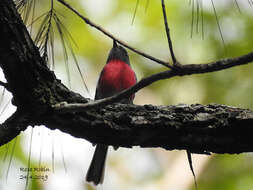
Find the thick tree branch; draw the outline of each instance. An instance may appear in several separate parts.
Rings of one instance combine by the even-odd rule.
[[[186,149],[192,152],[202,153],[206,152],[225,153],[253,152],[253,145],[251,135],[253,131],[253,112],[249,110],[220,105],[209,105],[205,106],[196,104],[197,105],[157,106],[147,105],[143,106],[114,104],[99,109],[86,112],[82,114],[76,113],[72,116],[63,114],[67,118],[62,121],[62,114],[56,112],[47,118],[47,126],[52,129],[56,126],[61,126],[61,130],[65,131],[77,137],[84,138],[95,143],[101,143],[126,147],[136,146],[147,147],[162,147],[166,149]],[[73,116],[75,118],[71,121],[66,119]]]
[[[12,93],[13,97],[12,103],[17,106],[21,110],[27,110],[27,111],[38,115],[48,109],[53,104],[63,101],[67,101],[69,103],[73,103],[77,101],[80,103],[85,103],[89,100],[79,99],[80,95],[70,91],[56,78],[53,72],[49,70],[45,61],[41,57],[37,47],[34,44],[15,7],[14,2],[7,0],[2,0],[0,4],[0,27],[1,25],[0,34],[0,65],[5,75],[5,77],[8,83],[8,90]],[[65,98],[65,97],[73,97],[67,100]]]
[[[90,110],[83,113],[77,112],[63,114],[58,111],[53,111],[36,118],[31,119],[35,121],[45,125],[51,129],[59,129],[76,137],[86,139],[92,142],[124,147],[140,146],[143,147],[161,147],[169,150],[178,149],[186,149],[194,153],[204,153],[208,152],[221,153],[230,153],[253,152],[253,144],[251,136],[253,130],[253,111],[249,110],[214,104],[205,106],[197,104],[193,105],[159,106],[146,105],[144,106],[119,104],[115,104],[94,110]],[[0,135],[6,128],[0,127]],[[2,141],[0,137],[0,145]]]
[[[26,129],[29,124],[30,121],[28,115],[18,111],[16,112],[2,124],[0,126],[0,145],[7,143],[16,137],[22,131]]]

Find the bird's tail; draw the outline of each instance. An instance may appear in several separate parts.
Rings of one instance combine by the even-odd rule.
[[[92,182],[96,185],[104,183],[103,182],[104,174],[105,164],[108,147],[108,146],[100,144],[97,144],[92,160],[86,176],[86,181],[88,182]]]

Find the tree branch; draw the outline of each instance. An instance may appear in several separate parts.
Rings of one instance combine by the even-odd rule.
[[[170,70],[158,73],[142,79],[136,84],[130,88],[110,97],[94,101],[95,102],[89,102],[85,104],[61,104],[53,105],[53,108],[63,113],[76,111],[81,112],[88,110],[86,109],[96,108],[116,102],[135,93],[141,89],[157,81],[171,78],[177,76],[182,76],[196,74],[206,73],[218,71],[230,68],[236,66],[247,64],[253,61],[253,52],[248,54],[234,58],[218,60],[218,61],[205,64],[198,64],[178,65],[177,69]]]
[[[16,112],[2,124],[0,126],[0,146],[5,144],[6,143],[7,143],[16,137],[22,131],[26,129],[29,124],[30,120],[28,119],[28,115],[22,112],[16,111],[18,112]]]
[[[174,68],[167,62],[163,61],[145,53],[140,51],[124,42],[121,40],[117,38],[100,26],[96,24],[86,17],[82,15],[70,5],[63,0],[56,0],[62,4],[74,13],[84,21],[84,22],[92,27],[96,28],[99,31],[103,33],[110,38],[116,41],[123,46],[136,53],[159,64],[160,64],[168,68]]]
[[[53,130],[58,129],[75,137],[86,139],[93,143],[99,143],[116,146],[127,147],[137,146],[146,147],[161,147],[170,150],[178,149],[181,150],[186,149],[193,153],[201,153],[205,154],[209,152],[216,153],[230,153],[253,152],[253,145],[251,136],[253,129],[253,111],[247,109],[243,109],[221,105],[212,104],[206,106],[197,104],[193,105],[157,106],[149,105],[141,106],[137,105],[114,104],[95,110],[90,110],[83,113],[75,112],[64,114],[58,111],[49,112],[36,118],[32,116],[14,117],[19,119],[8,119],[0,128],[0,146],[13,138],[29,124],[35,125],[34,120],[37,125],[42,124]]]
[[[172,59],[174,66],[176,66],[180,63],[178,63],[176,58],[174,54],[172,43],[170,36],[170,30],[168,26],[166,11],[164,0],[161,0],[162,10],[164,19],[165,29],[167,37],[169,48]]]
[[[204,153],[208,152],[223,153],[230,153],[253,152],[253,144],[251,136],[253,130],[253,112],[249,110],[214,104],[205,106],[197,104],[193,105],[160,106],[146,105],[142,106],[136,105],[114,104],[105,107],[87,111],[82,113],[78,112],[63,114],[59,111],[53,111],[39,118],[41,122],[51,129],[59,129],[76,137],[86,139],[93,143],[99,143],[116,146],[127,147],[137,146],[146,147],[160,147],[171,150],[176,149],[186,149],[194,153]]]

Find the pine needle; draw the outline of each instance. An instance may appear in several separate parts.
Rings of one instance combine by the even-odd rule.
[[[0,106],[3,102],[3,101],[6,90],[4,87],[1,94],[0,102]]]
[[[75,54],[73,50],[72,44],[77,45],[75,41],[70,33],[65,26],[65,25],[60,18],[61,14],[55,10],[54,5],[54,1],[50,0],[51,3],[50,10],[36,18],[34,17],[36,10],[36,4],[37,0],[16,0],[15,2],[18,9],[23,16],[25,22],[26,24],[31,14],[31,23],[27,26],[30,26],[32,31],[32,27],[34,23],[42,19],[34,40],[35,43],[38,47],[43,58],[50,68],[55,69],[55,59],[54,55],[55,53],[54,46],[55,36],[55,32],[57,32],[60,40],[63,52],[63,55],[66,71],[68,81],[68,85],[71,89],[70,65],[69,62],[69,52],[74,61],[81,79],[86,91],[90,94],[82,73],[78,62]]]
[[[136,4],[133,16],[132,20],[131,25],[133,25],[136,15],[139,4],[139,0],[137,0],[136,3]]]
[[[203,4],[203,0],[201,0],[200,4],[201,10],[201,21],[202,35],[202,40],[204,40],[204,17]]]
[[[215,6],[213,0],[211,0],[212,5],[216,20],[216,21],[220,35],[224,48],[225,52],[226,50],[225,43],[224,39],[220,25],[218,17]]]
[[[36,4],[36,0],[16,0],[13,2],[15,2],[17,10],[20,12],[23,17],[23,20],[25,24],[27,24],[30,16],[32,15],[31,21],[32,20],[33,22],[35,10]]]
[[[53,151],[51,151],[52,165],[52,171],[54,174],[55,170],[55,162],[54,147],[54,135],[55,135],[53,131],[51,133],[52,140],[52,144],[51,142],[52,146],[51,150]]]
[[[3,159],[3,161],[4,163],[8,155],[9,149],[9,143],[5,145],[5,153]]]
[[[11,153],[9,162],[6,175],[6,183],[8,178],[9,172],[13,158],[16,145],[16,144],[18,137],[18,136],[14,139],[14,143],[13,144]]]
[[[188,162],[190,167],[190,169],[194,178],[194,181],[196,190],[198,190],[198,187],[195,173],[193,167],[191,153],[190,151],[186,150]]]
[[[190,35],[192,39],[195,30],[197,35],[198,34],[200,30],[200,24],[201,26],[201,35],[203,40],[204,38],[204,17],[203,4],[203,0],[189,0],[189,6],[191,6],[191,31]],[[194,27],[195,25],[195,29],[194,31]]]
[[[192,10],[191,19],[191,39],[193,36],[193,31],[194,21],[195,19],[194,15],[195,9],[194,11],[195,7],[195,2],[194,4],[195,0],[193,0],[190,5],[192,6]]]
[[[40,148],[39,161],[38,166],[39,164],[39,169],[41,167],[42,157],[43,147],[44,133],[42,126],[40,129],[41,139]]]
[[[3,108],[0,113],[1,116],[5,111],[11,102],[11,100],[10,100],[8,101],[7,102],[3,107]]]
[[[249,5],[252,7],[253,5],[253,0],[248,0]]]
[[[234,0],[236,6],[239,12],[240,14],[241,12],[241,10],[237,0]]]
[[[61,136],[60,135],[60,140],[61,150],[61,154],[64,170],[65,168],[65,173],[67,173],[67,168],[64,154],[63,149],[63,144]]]
[[[32,148],[33,134],[33,128],[31,129],[30,140],[29,149],[28,160],[28,164],[27,169],[28,167],[26,182],[25,186],[25,190],[27,190],[28,189],[29,181],[30,165],[31,163],[31,156]]]

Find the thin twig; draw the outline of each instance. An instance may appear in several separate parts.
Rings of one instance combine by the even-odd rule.
[[[166,11],[165,4],[164,5],[164,0],[161,0],[162,8],[163,15],[164,19],[165,28],[168,42],[170,52],[174,66],[175,64],[179,64],[178,63],[174,54],[172,43],[170,35],[170,30],[168,26]]]
[[[0,81],[0,86],[2,86],[7,89],[8,88],[8,84],[4,82]]]
[[[196,74],[206,73],[213,72],[226,69],[232,67],[247,64],[253,61],[253,52],[236,58],[224,59],[220,60],[206,64],[196,64],[180,65],[180,69],[176,70],[176,69],[164,71],[150,76],[142,79],[132,87],[121,92],[120,93],[110,97],[94,101],[84,104],[70,104],[64,103],[58,104],[53,106],[54,109],[59,111],[63,113],[76,111],[80,112],[84,112],[91,108],[95,108],[113,103],[118,101],[123,98],[128,97],[135,93],[141,89],[157,81],[171,78],[177,76],[182,76]]]
[[[84,21],[84,22],[92,27],[96,28],[98,30],[103,33],[110,38],[116,41],[123,46],[136,53],[155,62],[171,69],[173,69],[173,67],[167,62],[163,61],[145,53],[138,50],[133,47],[132,47],[125,42],[117,38],[100,26],[96,24],[89,19],[82,15],[76,10],[63,0],[56,0],[65,6],[73,12]]]

